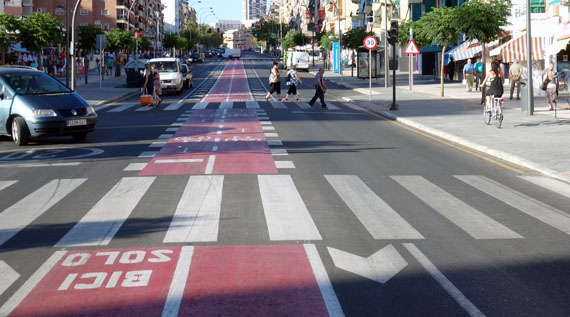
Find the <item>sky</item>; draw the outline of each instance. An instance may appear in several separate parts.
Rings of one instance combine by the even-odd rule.
[[[200,3],[197,3],[198,0],[189,0],[190,5],[196,8],[199,13],[199,23],[203,19],[205,24],[211,24],[217,20],[242,20],[242,0],[200,0]],[[210,6],[216,15],[214,16],[207,17],[209,9]],[[267,0],[268,4],[273,1]]]

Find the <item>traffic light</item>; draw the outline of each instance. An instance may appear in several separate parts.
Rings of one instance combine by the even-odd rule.
[[[256,26],[254,22],[251,26],[251,29],[252,31],[256,29]]]
[[[398,20],[391,20],[390,22],[390,26],[389,37],[388,41],[391,45],[395,45],[398,41]]]

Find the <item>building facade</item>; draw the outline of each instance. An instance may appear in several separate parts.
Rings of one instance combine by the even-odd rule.
[[[255,48],[254,40],[250,30],[248,29],[234,29],[232,30],[228,30],[223,33],[223,42],[226,47],[231,49],[238,48],[244,50],[250,50]]]
[[[266,0],[242,0],[242,20],[246,21],[247,20],[257,20],[265,16],[266,11],[267,7],[266,4]]]
[[[179,33],[184,27],[184,9],[182,0],[161,0],[162,4],[164,7],[163,11],[164,17],[164,33]]]
[[[230,30],[239,29],[243,29],[244,27],[244,23],[243,25],[242,21],[236,20],[219,20],[213,24],[214,28],[216,29],[220,29],[220,31],[224,32]]]
[[[9,14],[17,16],[27,16],[33,12],[33,0],[0,0],[0,1],[4,2],[3,5],[3,13]]]

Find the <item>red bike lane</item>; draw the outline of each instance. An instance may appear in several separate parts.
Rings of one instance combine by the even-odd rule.
[[[253,109],[205,109],[194,111],[164,146],[139,174],[139,176],[162,175],[216,174],[276,174],[277,170],[257,114]],[[203,101],[210,103],[226,102],[253,101],[249,88],[244,67],[242,61],[230,61],[208,94]]]

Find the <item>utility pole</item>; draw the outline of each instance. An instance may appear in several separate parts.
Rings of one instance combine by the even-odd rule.
[[[70,56],[69,51],[69,0],[66,0],[65,10],[66,12],[66,26],[65,24],[66,32],[66,43],[65,47],[66,55],[65,70],[66,82],[66,86],[70,87],[69,86],[69,60]]]
[[[527,26],[527,31],[526,35],[527,43],[526,51],[527,55],[527,66],[528,72],[527,87],[528,91],[527,95],[528,101],[527,99],[528,107],[528,115],[533,115],[534,109],[533,81],[532,80],[532,64],[531,35],[531,14],[530,10],[531,6],[530,4],[530,0],[526,0],[527,8],[526,18]],[[550,61],[546,61],[544,62],[550,63]]]
[[[74,8],[72,16],[71,37],[70,54],[69,54],[72,62],[71,65],[71,75],[72,73],[71,80],[71,90],[74,91],[76,90],[76,79],[75,75],[76,71],[75,60],[74,55],[75,57],[75,22],[77,11],[78,8],[81,2],[81,0],[77,0],[76,4]]]
[[[384,46],[385,52],[384,50],[385,70],[384,75],[385,81],[384,80],[385,86],[385,88],[389,87],[389,65],[388,44],[388,9],[387,11],[388,4],[387,0],[384,0],[385,16],[384,18],[385,22],[385,33],[384,31],[385,37]]]

